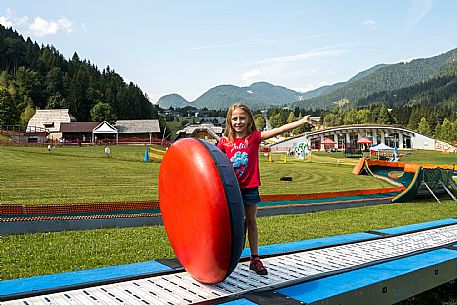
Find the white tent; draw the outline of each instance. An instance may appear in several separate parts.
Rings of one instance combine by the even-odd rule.
[[[96,134],[112,134],[116,136],[116,145],[118,142],[118,130],[110,124],[107,122],[105,121],[101,123],[98,126],[93,129],[92,134],[92,142],[95,143],[95,139]]]
[[[371,151],[379,152],[383,152],[394,151],[395,148],[388,146],[382,143],[380,144],[379,144],[370,148]]]
[[[370,152],[375,153],[376,153],[377,157],[377,159],[387,159],[389,155],[390,157],[389,161],[398,161],[398,159],[395,155],[395,148],[388,146],[382,143],[370,148]]]

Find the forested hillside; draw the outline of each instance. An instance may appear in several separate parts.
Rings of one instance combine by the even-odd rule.
[[[76,52],[71,59],[66,59],[52,46],[40,46],[29,38],[25,39],[15,31],[0,25],[0,125],[17,124],[26,122],[35,108],[44,109],[68,108],[78,121],[91,121],[91,109],[109,111],[118,119],[136,119],[157,118],[157,112],[145,93],[136,85],[132,83],[126,84],[121,76],[108,67],[100,71],[96,65],[87,60],[80,59]]]
[[[417,59],[407,63],[401,63],[390,65],[379,65],[360,73],[345,83],[339,83],[328,88],[326,92],[317,97],[292,104],[301,108],[331,108],[337,104],[345,103],[356,104],[360,105],[360,100],[379,92],[396,90],[412,86],[419,83],[425,82],[434,77],[440,75],[450,67],[457,58],[457,48],[438,56],[422,59]],[[336,85],[336,89],[332,88]]]
[[[386,104],[390,107],[399,106],[429,105],[438,106],[457,106],[457,77],[454,73],[454,75],[441,76],[403,89],[392,91],[384,91],[373,94],[356,102],[355,106],[362,106],[382,102]]]

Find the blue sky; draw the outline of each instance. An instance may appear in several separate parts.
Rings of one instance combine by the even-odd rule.
[[[241,1],[170,1],[44,0],[39,1],[21,0],[1,0],[0,5],[0,23],[41,44],[52,44],[68,59],[77,51],[80,58],[89,60],[101,70],[109,65],[128,82],[132,81],[148,94],[152,103],[165,94],[178,93],[191,102],[214,86],[225,84],[246,86],[259,80],[303,92],[347,80],[359,72],[381,63],[393,63],[438,55],[457,47],[457,0],[386,0],[358,1],[354,0],[278,1],[263,0]]]

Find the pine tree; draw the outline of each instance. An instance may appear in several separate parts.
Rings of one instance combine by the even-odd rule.
[[[29,103],[20,116],[21,125],[23,126],[27,126],[30,119],[32,118],[36,111],[33,106],[32,103]]]
[[[254,116],[254,118],[255,124],[257,129],[261,131],[265,128],[265,120],[262,114],[258,114]]]
[[[377,123],[380,124],[388,124],[392,123],[391,116],[390,118],[389,112],[387,108],[383,103],[381,107],[380,106],[379,114],[377,119]]]
[[[441,129],[441,125],[442,124],[438,123],[437,124],[435,127],[434,136],[436,139],[440,139],[442,138],[441,131],[442,127]]]
[[[281,111],[278,112],[270,117],[269,119],[270,123],[273,128],[279,127],[285,124],[287,120],[284,113]]]
[[[425,117],[422,117],[418,125],[417,131],[422,134],[424,135],[431,136],[432,134],[430,126],[427,121]]]
[[[441,139],[447,142],[451,142],[454,137],[453,132],[453,123],[447,118],[445,118],[441,127]]]
[[[20,117],[20,113],[13,98],[9,92],[4,86],[0,86],[0,125],[14,125],[19,123]]]
[[[420,112],[418,107],[414,107],[412,111],[408,121],[407,128],[411,129],[412,130],[416,130],[421,118]]]

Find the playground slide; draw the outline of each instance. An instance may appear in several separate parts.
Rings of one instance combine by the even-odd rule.
[[[428,197],[432,196],[438,201],[437,194],[447,193],[452,199],[457,200],[449,189],[453,189],[457,191],[457,186],[452,177],[454,167],[447,165],[435,165],[427,164],[421,165],[409,163],[397,162],[392,162],[377,160],[372,160],[361,158],[352,172],[357,175],[362,174],[368,174],[387,181],[395,185],[402,185],[404,190],[392,198],[392,202],[404,202],[419,197]]]
[[[392,199],[392,203],[399,202],[404,202],[406,201],[414,198],[418,192],[420,185],[420,179],[419,179],[422,168],[421,166],[418,166],[410,183],[403,192],[402,192],[396,196]]]
[[[358,162],[354,168],[352,172],[353,174],[358,175],[360,174],[363,169],[365,164],[366,158],[360,158]]]

